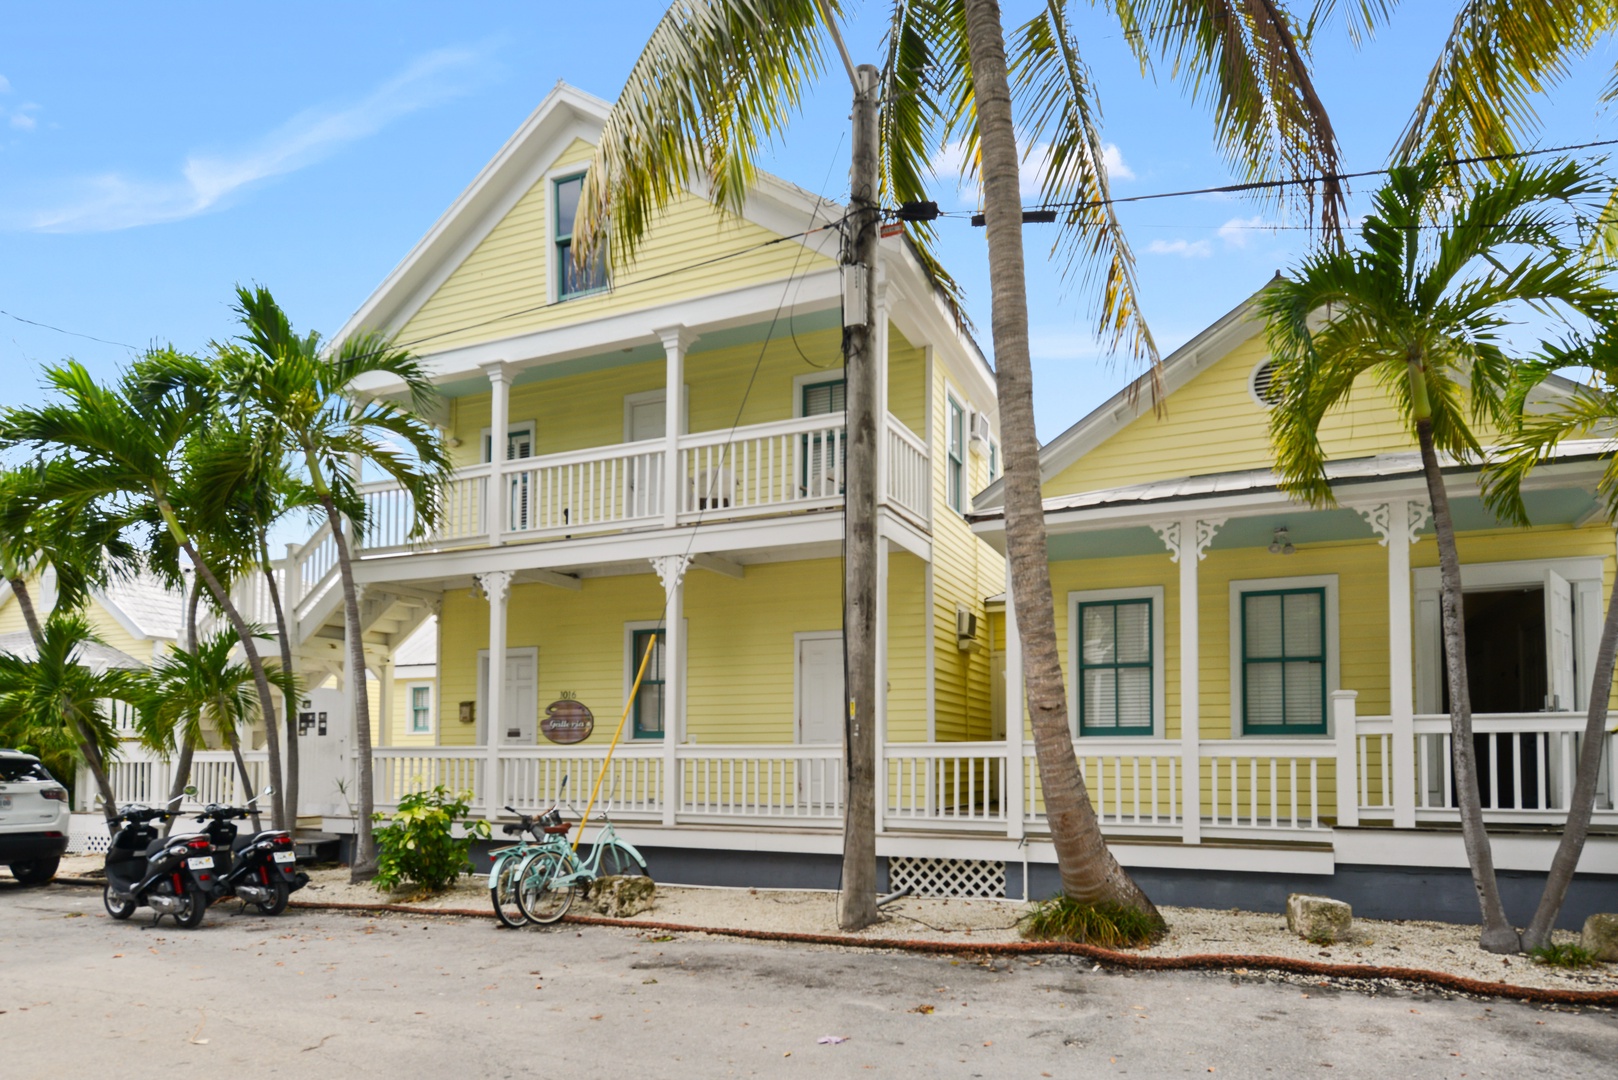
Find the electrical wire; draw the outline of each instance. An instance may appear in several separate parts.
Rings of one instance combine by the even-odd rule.
[[[51,324],[17,315],[8,311],[0,310],[0,314],[21,323],[49,330],[61,334],[98,342],[134,351],[139,351],[137,347],[123,342],[116,341],[62,328]]]

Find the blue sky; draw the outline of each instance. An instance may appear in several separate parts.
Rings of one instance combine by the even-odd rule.
[[[0,49],[0,310],[115,344],[74,337],[0,316],[0,405],[38,400],[40,365],[72,355],[108,375],[137,348],[157,341],[194,349],[231,333],[229,294],[237,281],[268,284],[301,327],[333,332],[435,220],[559,78],[612,99],[664,4],[345,3],[279,5],[8,3]],[[1135,206],[1122,212],[1138,257],[1145,312],[1165,354],[1303,254],[1307,232],[1266,228],[1282,220],[1254,203],[1201,196]],[[1145,80],[1103,12],[1075,4],[1077,34],[1100,87],[1106,141],[1116,148],[1115,195],[1218,185],[1232,179],[1211,141],[1206,109],[1189,101],[1166,77]],[[1405,5],[1393,27],[1357,51],[1335,27],[1316,43],[1317,80],[1352,169],[1381,166],[1411,109],[1457,5],[1425,0]],[[1049,439],[1117,389],[1137,369],[1104,356],[1091,339],[1088,299],[1065,286],[1031,225],[1029,283],[1041,437]],[[841,69],[832,69],[765,167],[805,187],[839,198],[846,190],[848,86]],[[1606,45],[1539,109],[1545,145],[1618,136],[1618,123],[1596,100],[1615,53]],[[981,342],[990,348],[983,233],[959,221],[944,225],[943,258],[964,285]],[[857,6],[848,36],[857,60],[878,61],[883,4]],[[942,179],[938,201],[949,209],[971,206],[975,196]],[[1007,24],[1023,19],[1035,5],[1007,0]]]

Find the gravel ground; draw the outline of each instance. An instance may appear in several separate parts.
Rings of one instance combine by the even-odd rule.
[[[1168,956],[1207,953],[1278,956],[1337,963],[1417,968],[1512,985],[1577,990],[1618,990],[1618,964],[1578,972],[1548,968],[1522,956],[1499,957],[1477,948],[1475,927],[1435,922],[1356,919],[1354,940],[1325,947],[1308,943],[1287,931],[1283,914],[1167,907],[1161,909],[1171,928],[1166,938],[1143,953]],[[637,919],[699,926],[837,935],[834,893],[824,891],[708,888],[660,885],[654,906]],[[1017,901],[905,898],[884,907],[886,920],[854,936],[957,941],[962,944],[1019,941],[1016,924],[1026,905]],[[443,894],[423,895],[405,889],[386,896],[370,885],[351,885],[345,868],[312,870],[310,884],[294,900],[348,904],[388,902],[431,908],[487,908],[487,878],[470,876]],[[99,858],[70,858],[63,861],[63,875],[100,872]],[[1558,940],[1577,941],[1575,933],[1558,931]],[[574,904],[576,914],[587,910],[583,904]]]

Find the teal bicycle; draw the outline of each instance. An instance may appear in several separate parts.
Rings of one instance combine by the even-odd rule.
[[[571,846],[564,843],[557,847],[546,846],[532,851],[518,868],[514,876],[517,902],[523,915],[533,923],[550,924],[560,920],[569,910],[577,893],[585,891],[597,878],[618,875],[648,875],[644,858],[632,845],[620,838],[607,815],[602,813],[603,824],[587,856],[581,859]],[[563,822],[564,832],[571,824]]]
[[[490,899],[496,915],[502,924],[511,929],[521,928],[529,921],[520,902],[520,887],[526,865],[534,856],[545,853],[560,853],[569,850],[565,835],[571,826],[562,820],[558,809],[554,806],[536,817],[525,816],[508,805],[505,809],[518,817],[520,823],[503,825],[502,832],[513,837],[532,837],[514,845],[493,851],[489,877]]]

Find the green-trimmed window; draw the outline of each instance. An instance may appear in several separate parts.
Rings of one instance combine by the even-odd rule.
[[[964,407],[952,398],[947,398],[948,418],[947,443],[948,468],[947,479],[947,494],[950,507],[960,513],[965,513],[965,472],[966,428]]]
[[[657,739],[663,737],[665,729],[665,681],[664,676],[665,636],[662,630],[633,630],[629,672],[632,686],[649,644],[655,639],[652,656],[635,696],[633,711],[633,737],[637,739]]]
[[[410,733],[415,734],[431,733],[431,688],[427,686],[413,686],[410,690]]]
[[[601,290],[607,286],[606,245],[600,245],[583,269],[575,267],[572,256],[572,229],[579,204],[585,177],[582,174],[554,181],[555,219],[553,223],[558,287],[557,296],[558,300]]]
[[[841,435],[825,432],[804,436],[802,485],[807,496],[811,498],[843,494],[846,478],[846,434]],[[846,379],[805,384],[801,389],[801,416],[808,417],[846,412]]]
[[[1078,603],[1077,611],[1080,636],[1078,667],[1080,735],[1151,735],[1153,731],[1154,699],[1152,600],[1148,598]]]
[[[1326,710],[1326,596],[1323,587],[1241,593],[1241,636],[1244,733],[1251,734],[1323,734],[1327,731]]]

